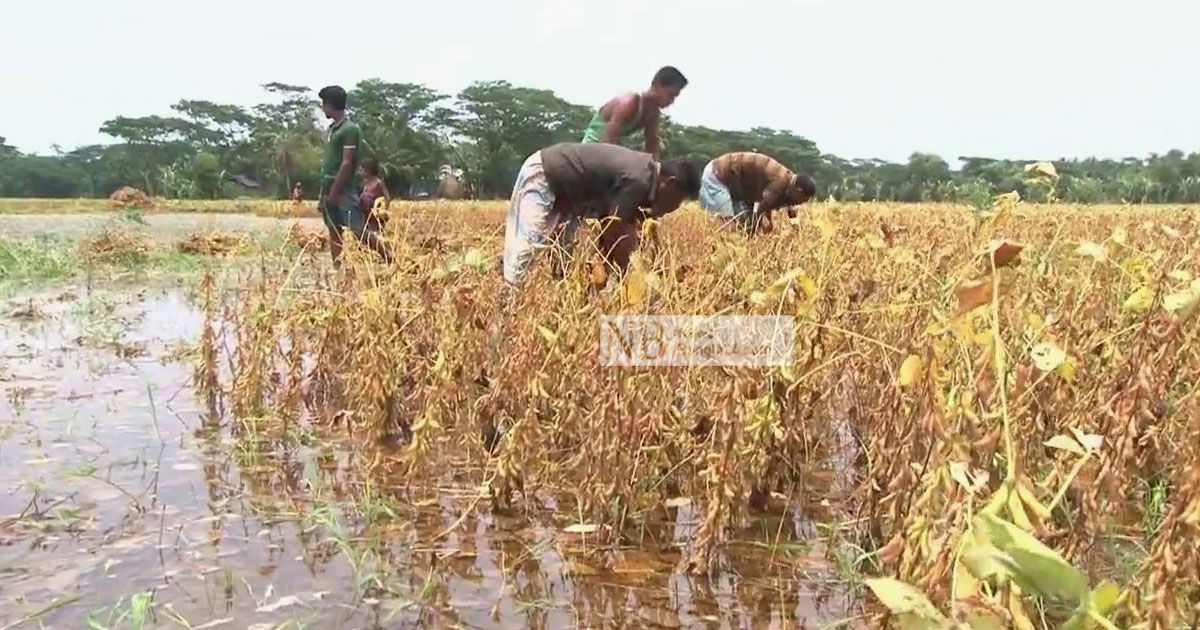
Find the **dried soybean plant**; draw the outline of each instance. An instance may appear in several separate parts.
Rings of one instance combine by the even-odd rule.
[[[1200,295],[1200,250],[1191,209],[1029,205],[1008,194],[987,213],[946,205],[816,204],[768,235],[751,238],[718,230],[692,207],[643,227],[642,249],[623,276],[596,263],[597,227],[576,245],[574,260],[558,268],[539,259],[526,290],[503,302],[499,263],[503,210],[443,204],[413,210],[387,226],[397,262],[386,267],[352,244],[340,274],[304,269],[249,276],[227,304],[207,306],[213,320],[200,383],[225,393],[234,416],[267,412],[339,431],[362,443],[366,464],[416,494],[436,495],[448,476],[478,493],[477,502],[501,508],[548,511],[564,529],[603,541],[638,540],[673,519],[695,519],[680,565],[702,573],[721,559],[725,541],[755,512],[824,489],[889,580],[871,585],[891,610],[935,628],[995,622],[1020,627],[1066,622],[1167,627],[1195,619],[1197,343],[1193,314]],[[780,314],[796,318],[795,362],[783,368],[602,368],[598,356],[600,315],[629,314]],[[1043,575],[1029,575],[1019,558],[1039,560],[1073,591],[1048,587]],[[814,489],[806,481],[814,470],[839,470],[833,488]],[[218,361],[228,362],[230,372],[215,382]]]

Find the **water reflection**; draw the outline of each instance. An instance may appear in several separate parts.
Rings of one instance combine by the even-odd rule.
[[[93,292],[81,288],[19,296],[0,323],[0,348],[6,392],[0,417],[0,589],[8,605],[0,613],[2,625],[33,615],[47,627],[121,626],[138,613],[131,597],[151,593],[148,625],[171,626],[173,616],[199,627],[275,627],[289,621],[308,627],[644,627],[785,628],[846,618],[849,604],[811,524],[797,509],[754,521],[719,560],[712,576],[697,578],[679,571],[695,518],[683,507],[670,520],[649,525],[637,547],[600,551],[558,531],[547,508],[500,514],[475,499],[478,475],[463,462],[451,462],[425,495],[383,472],[367,474],[362,455],[337,430],[308,425],[303,419],[251,419],[222,425],[191,387],[192,367],[180,345],[196,341],[203,319],[188,296],[176,289]],[[56,598],[73,593],[80,599],[55,607]],[[821,510],[820,496],[803,510]],[[814,485],[831,488],[832,476]]]

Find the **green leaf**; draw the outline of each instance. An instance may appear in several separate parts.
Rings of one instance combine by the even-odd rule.
[[[980,580],[996,579],[998,583],[1003,583],[1012,578],[1017,567],[1012,559],[995,547],[989,544],[980,544],[974,546],[963,554],[962,559],[963,563],[971,574]]]
[[[1015,525],[990,514],[982,514],[978,520],[978,525],[991,544],[1012,560],[1013,578],[1022,586],[1042,596],[1076,604],[1088,595],[1089,589],[1085,577],[1054,551]]]
[[[1059,630],[1084,630],[1088,628],[1088,609],[1085,607],[1081,607],[1075,610],[1071,617],[1061,626]]]
[[[867,585],[878,599],[893,613],[902,618],[902,626],[910,628],[944,628],[949,626],[949,622],[926,597],[923,593],[908,584],[889,578],[866,579]],[[909,617],[906,621],[903,617]]]

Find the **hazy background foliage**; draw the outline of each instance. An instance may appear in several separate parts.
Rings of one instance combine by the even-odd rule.
[[[317,192],[324,121],[318,116],[313,88],[275,83],[264,85],[265,100],[251,107],[200,100],[180,100],[168,115],[118,116],[104,122],[100,130],[115,139],[112,144],[56,149],[53,155],[24,155],[0,139],[0,196],[57,198],[102,197],[127,184],[161,197],[195,199],[247,196],[283,197],[300,181],[309,197]],[[403,197],[433,191],[440,164],[465,168],[481,197],[506,196],[518,166],[528,154],[551,143],[580,139],[595,106],[570,103],[548,90],[515,86],[505,81],[475,82],[452,97],[416,83],[393,83],[375,79],[361,82],[351,89],[351,114],[364,128],[369,153],[380,159],[393,192]],[[662,132],[666,157],[710,158],[732,150],[758,150],[817,177],[821,196],[848,201],[950,201],[982,205],[994,194],[1015,190],[1031,201],[1043,200],[1047,191],[1027,186],[1022,169],[1029,161],[959,155],[956,168],[941,156],[914,152],[905,164],[873,159],[847,159],[821,152],[815,142],[791,131],[762,128],[723,130],[676,124],[667,117]],[[1081,203],[1200,203],[1200,154],[1173,150],[1143,158],[1053,160],[1061,176],[1055,192],[1060,200]]]

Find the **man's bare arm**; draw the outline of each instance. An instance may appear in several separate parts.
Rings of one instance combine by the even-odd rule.
[[[346,146],[342,152],[342,160],[332,185],[329,192],[329,199],[336,204],[350,178],[353,168],[353,163],[356,147]]]

